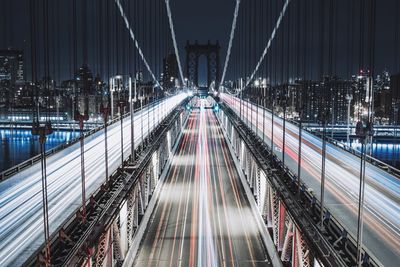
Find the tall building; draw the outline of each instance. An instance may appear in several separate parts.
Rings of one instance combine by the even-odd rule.
[[[347,123],[347,107],[348,103],[346,98],[348,94],[352,94],[353,81],[342,80],[335,77],[325,77],[323,81],[298,80],[291,84],[285,87],[287,98],[287,107],[289,108],[289,112],[292,112],[294,117],[300,116],[303,121],[315,123],[319,122],[323,113],[326,112],[330,116],[326,118],[328,123],[339,124]],[[276,93],[278,97],[283,99],[283,97],[278,95],[283,92],[279,88]]]
[[[297,105],[297,108],[302,120],[308,122],[316,122],[318,119],[318,115],[321,111],[322,105],[322,90],[319,82],[315,81],[306,80],[302,80],[295,83],[298,84],[298,91],[297,95],[298,95],[300,101]]]
[[[383,71],[382,74],[378,74],[375,80],[373,85],[374,91],[374,109],[375,123],[386,124],[390,121],[392,106],[390,94],[390,76],[387,71]]]
[[[327,99],[330,100],[326,102],[330,117],[328,120],[329,122],[335,124],[346,124],[348,115],[347,110],[348,103],[347,96],[352,94],[353,81],[342,80],[335,77],[326,77],[321,85],[322,85],[324,89],[327,93]]]
[[[78,93],[88,95],[93,93],[95,89],[94,80],[93,75],[90,69],[87,65],[84,65],[78,69],[76,73],[76,77]]]
[[[0,50],[0,80],[6,80],[10,81],[11,84],[15,84],[18,81],[23,81],[24,79],[24,69],[23,71],[24,64],[23,55],[23,51],[19,50]]]
[[[175,79],[178,78],[179,74],[177,59],[175,54],[169,54],[164,60],[163,80],[163,86],[166,88],[171,88],[175,86]]]
[[[392,109],[391,110],[390,123],[400,125],[400,73],[391,76],[390,83],[390,96]]]
[[[13,101],[15,94],[15,90],[16,84],[23,83],[24,79],[24,68],[23,51],[17,50],[0,50],[0,107],[4,107],[8,108]]]

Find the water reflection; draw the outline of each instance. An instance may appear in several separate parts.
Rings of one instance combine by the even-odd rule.
[[[32,136],[30,130],[12,129],[14,130],[4,129],[0,129],[0,172],[12,167],[30,158],[39,154],[39,145],[38,136]],[[373,143],[372,156],[393,166],[400,168],[400,144],[397,143],[393,144],[387,144]],[[79,136],[79,132],[65,131],[56,131],[47,137],[46,145],[46,149],[50,149],[75,138]],[[358,143],[352,143],[352,148],[360,150],[362,146]]]
[[[30,130],[16,129],[11,130],[7,129],[0,129],[0,172],[12,167],[30,158],[39,154],[39,136],[32,136]],[[78,136],[79,136],[79,132],[65,131],[56,131],[52,134],[47,137],[46,145],[46,149],[50,149],[55,147],[61,144],[71,140]]]
[[[393,144],[374,143],[372,146],[372,151],[370,151],[369,149],[367,153],[372,155],[373,157],[378,159],[391,165],[398,168],[400,167],[400,144],[397,143]],[[351,145],[353,149],[359,150],[360,152],[361,148],[361,144],[359,143],[352,143]]]

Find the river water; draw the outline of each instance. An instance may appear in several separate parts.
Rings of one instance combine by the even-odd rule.
[[[30,130],[14,129],[15,130],[4,129],[0,129],[0,172],[12,167],[40,153],[38,136],[32,136]],[[372,155],[376,158],[398,168],[400,167],[400,144],[374,144],[373,147]],[[47,137],[46,145],[46,149],[50,149],[75,138],[79,136],[79,132],[75,131],[75,132],[63,130],[55,131],[55,132]],[[360,145],[353,143],[352,147],[356,149],[360,149]]]
[[[7,129],[0,129],[0,172],[12,167],[26,160],[39,154],[40,153],[39,140],[39,136],[32,136],[30,130],[16,129],[11,130]],[[46,144],[46,150],[53,148],[61,144],[71,140],[79,136],[79,132],[65,131],[56,131],[47,137]]]

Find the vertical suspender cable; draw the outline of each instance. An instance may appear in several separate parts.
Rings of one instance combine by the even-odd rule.
[[[180,57],[176,40],[176,38],[173,21],[172,19],[172,15],[170,7],[169,0],[165,0],[166,7],[168,16],[169,22],[172,38],[174,48],[178,65],[180,78],[181,78],[181,84],[184,85],[184,78],[181,64]]]
[[[235,33],[236,26],[239,9],[241,0],[236,0],[236,1],[233,20],[231,28],[230,37],[228,45],[228,48],[224,65],[223,73],[219,85],[218,89],[219,88],[223,85],[227,69],[229,62],[231,51],[233,41]]]
[[[115,4],[117,5],[119,12],[121,16],[122,17],[126,27],[129,32],[131,38],[134,43],[136,48],[138,51],[141,58],[153,80],[159,88],[160,87],[163,91],[163,88],[159,82],[156,78],[153,72],[150,67],[148,62],[145,57],[134,34],[132,29],[130,26],[128,19],[120,2],[120,0],[115,0]]]
[[[253,79],[257,72],[269,49],[273,40],[274,40],[276,33],[286,12],[288,6],[290,2],[290,0],[286,0],[281,11],[275,26],[273,30],[265,48],[254,70],[251,74],[249,78],[246,83],[245,87],[247,87]]]

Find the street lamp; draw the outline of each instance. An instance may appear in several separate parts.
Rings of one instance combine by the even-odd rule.
[[[60,99],[61,101],[60,96],[56,96],[56,112],[57,116],[56,114],[57,118],[57,132],[59,135],[59,126],[60,122],[59,113]]]
[[[351,146],[350,145],[350,105],[353,98],[354,97],[350,94],[348,94],[346,95],[347,105],[347,145]]]
[[[134,79],[134,91],[132,95],[132,81],[130,76],[129,81],[129,99],[130,109],[129,107],[130,112],[131,130],[131,161],[132,163],[135,159],[135,151],[134,144],[135,146],[134,131],[134,102],[136,102],[136,79]]]
[[[104,132],[105,150],[105,168],[106,180],[107,182],[109,177],[108,168],[108,137],[107,139],[108,120],[110,111],[110,107],[104,107],[102,103],[100,107],[100,112],[101,112],[103,116],[104,126]]]
[[[77,110],[74,116],[75,122],[76,120],[79,124],[80,132],[80,140],[81,168],[81,172],[82,192],[82,220],[85,225],[86,222],[86,193],[85,176],[84,145],[84,121],[87,121],[89,117],[87,112],[86,110],[84,114],[80,114]]]
[[[366,149],[367,143],[369,143],[372,138],[373,134],[371,118],[370,117],[365,128],[360,120],[356,126],[356,135],[360,138],[361,142],[361,154],[360,173],[359,196],[358,216],[357,239],[357,265],[362,267],[362,251],[363,235],[364,215],[363,217],[364,209],[365,182],[366,157]]]
[[[120,101],[119,100],[118,105],[120,116],[120,122],[121,140],[121,160],[122,166],[123,168],[124,160],[123,141],[123,119],[124,111],[126,104],[126,102],[124,101]]]
[[[32,135],[39,135],[40,150],[41,158],[42,187],[42,198],[43,212],[43,216],[45,247],[44,255],[45,259],[45,266],[51,266],[50,243],[49,217],[48,210],[49,210],[48,205],[48,194],[47,190],[48,188],[46,166],[46,155],[45,148],[46,136],[53,133],[52,125],[50,121],[46,121],[45,126],[40,126],[39,119],[33,122],[32,131]]]
[[[143,87],[142,89],[142,95],[139,96],[140,106],[140,113],[141,129],[141,149],[145,148],[144,147],[144,142],[143,144],[144,139],[143,134],[143,102],[144,96]]]
[[[320,115],[320,121],[321,121],[323,125],[322,144],[322,153],[321,174],[321,188],[320,186],[321,194],[321,204],[320,217],[321,229],[324,230],[324,198],[325,186],[325,182],[326,170],[325,172],[326,166],[326,125],[327,119],[329,115],[329,111],[324,107],[321,114]]]

